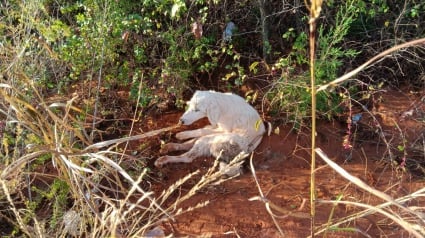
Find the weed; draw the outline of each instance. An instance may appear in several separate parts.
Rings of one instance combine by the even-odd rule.
[[[62,218],[62,217],[67,209],[68,198],[70,190],[69,185],[64,181],[58,180],[60,179],[55,179],[49,187],[47,191],[34,186],[30,189],[40,195],[35,200],[30,207],[30,210],[34,212],[40,209],[41,202],[45,199],[51,203],[52,203],[52,208],[51,206],[52,212],[51,217],[49,217],[49,221],[50,229],[56,229],[58,224]]]
[[[272,86],[268,93],[272,107],[287,113],[287,119],[295,124],[296,127],[302,124],[302,120],[307,117],[310,107],[311,98],[310,94],[308,73],[299,68],[308,63],[307,52],[307,36],[304,32],[296,35],[291,27],[282,37],[287,40],[295,38],[292,46],[292,50],[285,58],[280,58],[274,66],[273,71],[281,71],[281,76]],[[323,25],[319,27],[318,36],[318,47],[317,58],[315,66],[315,77],[318,85],[325,84],[337,76],[342,65],[345,59],[354,57],[360,52],[350,49],[344,49],[339,45],[343,43],[343,38],[347,35],[352,24],[358,15],[358,6],[352,2],[347,2],[338,9],[334,24],[327,28]],[[339,113],[340,109],[339,105],[342,101],[338,93],[334,92],[319,92],[317,95],[317,110],[320,116],[330,119]]]

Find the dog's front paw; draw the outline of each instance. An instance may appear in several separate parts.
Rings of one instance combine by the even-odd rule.
[[[154,165],[159,168],[161,167],[168,162],[167,156],[163,156],[159,158],[155,161]]]
[[[176,134],[176,138],[179,140],[185,140],[191,138],[188,132],[187,134],[187,131],[182,131],[184,132],[180,132]]]
[[[168,153],[173,150],[170,149],[172,149],[170,144],[169,143],[167,144],[162,145],[159,151],[159,153],[163,155]]]

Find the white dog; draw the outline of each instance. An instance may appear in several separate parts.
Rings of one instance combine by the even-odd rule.
[[[241,97],[237,95],[229,93],[223,93],[212,91],[196,91],[191,100],[187,103],[188,107],[186,111],[180,119],[180,123],[184,125],[189,125],[202,118],[207,117],[211,125],[196,130],[184,131],[176,134],[176,138],[180,140],[189,140],[181,144],[177,143],[169,143],[163,146],[161,152],[166,153],[173,151],[188,151],[180,156],[171,156],[167,155],[159,158],[154,164],[158,167],[170,163],[181,162],[188,163],[192,162],[195,158],[203,156],[213,156],[227,162],[227,163],[241,152],[250,153],[260,144],[262,137],[265,132],[265,127],[257,111],[251,106]]]

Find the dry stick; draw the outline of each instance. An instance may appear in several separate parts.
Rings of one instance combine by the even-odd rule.
[[[144,81],[144,75],[142,72],[141,78],[138,89],[136,105],[135,111],[134,109],[133,119],[131,123],[129,135],[131,135],[133,132],[135,123],[139,108],[139,104],[142,94],[141,92],[144,85],[143,83]],[[123,159],[125,151],[127,151],[127,149],[129,145],[128,140],[123,150],[123,152],[121,158],[122,159]]]
[[[262,190],[258,181],[253,163],[253,152],[250,157],[250,165],[252,174],[259,192],[260,196],[255,196],[247,200],[251,201],[255,201],[257,200],[263,202],[265,206],[267,211],[272,218],[273,221],[275,225],[279,231],[282,237],[284,237],[284,234],[280,227],[275,218],[282,218],[290,216],[292,217],[308,219],[310,218],[310,215],[307,213],[296,211],[291,211],[289,210],[276,205],[266,198]],[[271,208],[285,215],[279,216],[275,215],[272,211]],[[304,206],[304,201],[300,207],[300,208]]]
[[[345,170],[342,168],[337,164],[328,158],[328,157],[320,148],[318,148],[314,150],[328,165],[342,176],[359,187],[368,192],[390,203],[391,204],[396,206],[402,210],[403,210],[418,217],[419,218],[421,218],[421,216],[415,212],[408,208],[400,204],[400,203],[393,199],[388,195],[382,192],[371,187],[358,178],[350,174]],[[412,234],[417,235],[418,233],[406,226],[406,223],[401,222],[400,225]]]
[[[263,202],[265,205],[267,211],[270,215],[274,223],[283,238],[285,236],[284,233],[277,222],[273,213],[270,209],[270,201],[268,201],[267,197],[266,199],[263,192],[262,191],[258,181],[253,163],[253,153],[251,153],[250,159],[250,163],[251,171],[255,181],[260,194],[260,197],[255,197],[248,199],[251,201],[255,200],[259,200]]]
[[[116,139],[105,141],[99,142],[91,145],[85,148],[84,151],[87,151],[93,149],[97,149],[102,148],[108,146],[112,144],[117,144],[130,141],[142,139],[149,137],[155,136],[164,132],[166,132],[176,128],[180,126],[180,124],[178,124],[172,126],[152,131],[147,132],[139,135],[132,136]]]
[[[101,161],[115,169],[119,173],[135,187],[137,191],[144,195],[138,200],[143,200],[146,198],[158,209],[166,215],[171,218],[171,215],[164,210],[158,203],[156,203],[155,199],[150,196],[154,193],[152,191],[148,192],[146,191],[137,184],[133,179],[122,167],[112,160],[107,157],[103,155],[99,152],[100,153],[87,153],[86,156],[90,158],[92,158],[87,163],[91,163],[95,161]]]
[[[374,63],[379,59],[396,51],[401,49],[422,44],[425,44],[425,38],[415,40],[411,41],[398,45],[386,50],[375,56],[357,68],[353,70],[334,80],[333,81],[319,87],[316,92],[319,92],[325,90],[330,86],[335,86],[340,83],[344,82],[344,81],[349,79],[361,71],[365,69],[370,65]]]
[[[394,200],[388,195],[387,194],[373,188],[358,178],[350,174],[345,170],[337,164],[331,160],[329,158],[320,148],[316,148],[315,151],[329,166],[349,181],[368,192],[369,192],[382,199],[386,201],[390,202],[403,210],[414,214],[414,212],[407,208],[403,206]]]
[[[351,222],[357,219],[374,213],[373,210],[367,209],[362,211],[361,211],[338,220],[331,226],[336,227],[337,227],[342,224]],[[395,201],[401,204],[408,202],[413,199],[421,197],[424,197],[425,193],[425,188],[423,188],[419,190],[403,197],[397,198]],[[373,206],[378,209],[383,209],[391,205],[391,202],[386,202],[384,203]],[[320,228],[315,234],[317,235],[327,230],[328,228],[328,223],[324,228]],[[323,203],[327,201],[320,200],[319,202]],[[423,220],[425,218],[423,218],[419,220]],[[425,234],[425,230],[423,233]]]
[[[419,232],[415,230],[414,226],[398,216],[394,215],[391,213],[386,211],[386,210],[367,204],[357,202],[343,201],[320,201],[323,203],[331,203],[335,205],[342,204],[355,206],[360,207],[367,209],[367,211],[370,211],[375,213],[379,213],[390,219],[398,224],[405,229],[411,234],[418,238],[423,238],[425,234]],[[418,230],[420,230],[419,225],[417,228],[419,228]]]

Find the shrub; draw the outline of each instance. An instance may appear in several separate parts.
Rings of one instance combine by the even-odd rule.
[[[309,89],[309,73],[303,69],[308,65],[308,37],[306,33],[302,32],[296,36],[292,27],[282,37],[293,41],[292,50],[287,56],[279,59],[273,69],[274,73],[280,72],[281,76],[278,79],[272,86],[267,95],[271,102],[272,107],[274,111],[282,111],[287,113],[288,120],[294,122],[297,127],[310,112],[310,107],[311,97]],[[352,1],[348,1],[343,4],[339,5],[335,19],[334,24],[324,24],[319,27],[318,32],[318,46],[315,72],[316,82],[318,85],[326,83],[336,78],[340,71],[344,60],[355,57],[359,52],[355,50],[343,48],[344,38],[348,33],[352,24],[358,16],[359,6]],[[320,92],[317,96],[317,110],[319,115],[330,118],[336,115],[339,110],[339,106],[341,99],[338,93]]]

